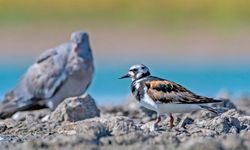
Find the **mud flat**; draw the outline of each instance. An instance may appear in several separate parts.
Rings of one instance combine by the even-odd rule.
[[[221,149],[221,150],[228,149],[250,149],[250,112],[246,107],[250,106],[250,102],[247,98],[235,102],[234,104],[228,100],[219,105],[214,105],[221,113],[218,115],[202,110],[188,114],[177,114],[173,116],[176,118],[175,125],[177,126],[172,129],[169,128],[169,118],[166,116],[160,124],[157,131],[150,132],[148,126],[153,122],[149,122],[155,118],[155,113],[139,107],[134,101],[130,99],[126,101],[121,105],[117,106],[111,106],[107,107],[103,106],[97,107],[92,97],[88,95],[77,98],[70,98],[65,100],[53,113],[46,109],[35,111],[18,112],[11,118],[0,121],[0,149],[21,149],[25,150],[30,149],[105,149],[109,150],[112,149],[180,149],[204,149],[208,150]]]

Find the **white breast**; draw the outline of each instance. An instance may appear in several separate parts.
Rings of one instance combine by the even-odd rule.
[[[145,86],[144,89],[145,93],[143,99],[141,99],[140,103],[142,106],[147,108],[148,109],[158,112],[158,107],[156,103],[150,98],[146,92],[147,88]]]

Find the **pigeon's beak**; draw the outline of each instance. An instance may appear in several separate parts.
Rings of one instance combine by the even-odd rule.
[[[78,48],[78,44],[76,42],[73,46],[73,50],[76,52]]]
[[[119,78],[117,79],[120,79],[129,78],[130,76],[130,74],[127,74],[123,76]]]

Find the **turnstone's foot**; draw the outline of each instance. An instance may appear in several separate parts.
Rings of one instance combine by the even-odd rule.
[[[175,126],[174,123],[174,119],[171,113],[170,115],[170,129],[171,129]]]

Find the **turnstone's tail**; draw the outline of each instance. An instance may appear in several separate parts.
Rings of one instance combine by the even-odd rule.
[[[216,109],[209,106],[203,105],[198,105],[202,108],[208,110],[216,114],[220,114],[219,113]]]
[[[203,101],[207,101],[207,103],[218,103],[222,102],[222,100],[216,99],[211,98],[202,96],[197,96]],[[198,105],[203,109],[205,109],[210,111],[216,114],[220,114],[219,113],[216,109],[206,105]]]
[[[196,95],[194,95],[194,98],[198,100],[195,102],[200,103],[219,103],[223,101],[221,100],[212,98],[204,96]]]

